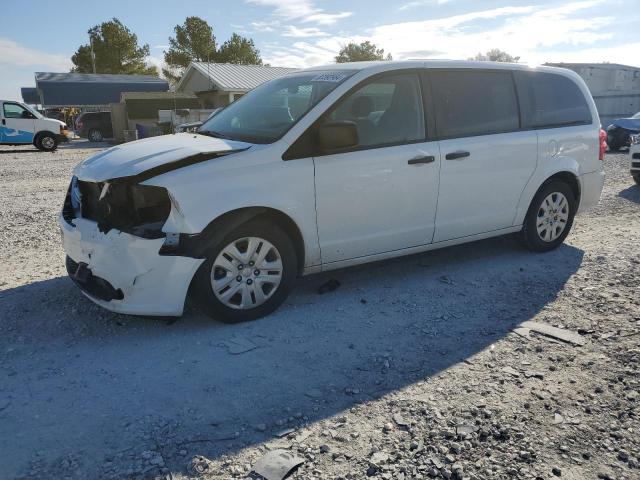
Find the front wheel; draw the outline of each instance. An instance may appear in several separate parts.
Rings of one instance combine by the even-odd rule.
[[[207,253],[207,257],[195,276],[194,287],[200,307],[212,318],[228,323],[235,323],[258,319],[275,311],[284,301],[295,283],[298,267],[296,254],[292,241],[282,229],[266,221],[256,220],[242,225],[230,233]]]
[[[523,242],[530,251],[545,252],[557,248],[565,239],[569,233],[573,223],[576,209],[576,201],[570,187],[562,181],[552,181],[542,186],[534,198],[528,211],[521,234]]]
[[[36,138],[35,145],[38,150],[50,152],[56,150],[57,146],[58,146],[58,142],[54,135],[49,133],[42,133]]]

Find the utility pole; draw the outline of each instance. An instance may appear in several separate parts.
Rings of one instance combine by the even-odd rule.
[[[93,73],[96,74],[95,54],[95,52],[94,54],[92,35],[90,33],[90,37],[91,55],[92,61]]]

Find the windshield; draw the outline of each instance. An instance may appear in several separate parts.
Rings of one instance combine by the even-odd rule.
[[[289,75],[266,83],[258,87],[231,104],[204,123],[197,133],[253,143],[272,143],[280,138],[302,118],[305,114],[339,85],[355,72],[320,72],[316,71]]]
[[[29,110],[36,118],[41,119],[46,118],[41,114],[35,109],[30,106],[25,104],[23,104],[25,108]]]

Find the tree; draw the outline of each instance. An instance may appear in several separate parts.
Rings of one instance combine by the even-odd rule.
[[[391,54],[388,54],[385,58],[384,49],[380,48],[380,49],[374,44],[369,41],[364,42],[359,44],[352,42],[345,46],[343,46],[335,60],[338,63],[342,63],[363,61],[392,60]]]
[[[89,29],[90,44],[81,45],[72,57],[73,67],[71,71],[81,73],[93,73],[93,67],[91,42],[93,46],[93,50],[95,58],[95,73],[116,74],[143,74],[158,75],[157,67],[146,64],[146,58],[150,53],[149,44],[140,46],[136,35],[117,19],[113,17],[111,21],[104,22]]]
[[[501,50],[496,48],[489,51],[485,54],[479,53],[474,57],[468,59],[470,60],[483,61],[491,61],[513,63],[517,63],[521,57],[515,57]]]
[[[183,25],[176,25],[174,29],[175,37],[169,37],[169,50],[164,52],[164,61],[166,66],[163,70],[164,75],[169,80],[175,83],[180,77],[185,68],[192,62],[209,62],[214,60],[216,53],[216,40],[211,27],[206,21],[198,17],[187,17]]]
[[[252,39],[245,38],[235,33],[218,49],[212,27],[203,19],[198,17],[187,17],[184,23],[174,28],[175,36],[169,38],[170,49],[164,52],[165,67],[163,71],[166,78],[173,83],[177,82],[191,62],[208,62],[263,65],[259,50],[257,50]]]
[[[223,63],[229,63],[245,65],[262,65],[262,61],[259,50],[255,46],[253,40],[241,36],[235,33],[233,33],[229,40],[223,43],[216,55],[216,62]]]

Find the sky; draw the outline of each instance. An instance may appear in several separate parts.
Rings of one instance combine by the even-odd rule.
[[[342,46],[350,42],[372,41],[396,59],[436,58],[465,59],[493,48],[500,48],[530,64],[549,62],[609,62],[640,66],[640,9],[637,0],[395,0],[355,0],[349,1],[323,0],[152,0],[87,0],[80,3],[43,0],[2,0],[4,4],[0,29],[0,99],[21,100],[20,87],[35,86],[34,71],[68,71],[71,67],[70,57],[80,45],[88,42],[87,29],[116,16],[137,35],[140,43],[149,44],[151,51],[149,62],[160,65],[174,27],[188,16],[200,16],[209,22],[220,45],[234,32],[253,38],[265,62],[275,66],[300,67],[331,63]]]

